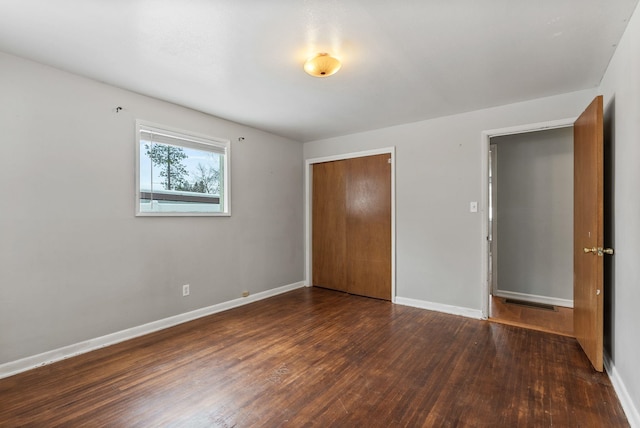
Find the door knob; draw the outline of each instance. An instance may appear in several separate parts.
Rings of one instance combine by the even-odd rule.
[[[601,257],[605,254],[607,254],[611,255],[614,253],[613,249],[608,248],[606,249],[601,248],[603,247],[598,247],[597,250],[597,255]]]
[[[599,256],[603,256],[605,254],[612,255],[614,254],[614,250],[610,248],[595,247],[591,248],[585,248],[587,247],[583,248],[584,253],[591,253],[595,254]]]

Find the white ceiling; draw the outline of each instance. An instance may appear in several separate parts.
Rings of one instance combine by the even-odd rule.
[[[192,0],[0,0],[0,50],[50,65],[146,95],[166,100],[300,141],[309,141],[583,89],[597,87],[638,0]],[[342,70],[332,77],[320,79],[305,75],[301,66],[307,57],[326,50],[343,60]]]

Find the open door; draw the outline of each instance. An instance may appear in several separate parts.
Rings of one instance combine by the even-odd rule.
[[[603,233],[603,97],[598,95],[575,122],[574,127],[574,334],[596,371],[603,371],[603,254],[612,254],[613,250],[604,248]]]

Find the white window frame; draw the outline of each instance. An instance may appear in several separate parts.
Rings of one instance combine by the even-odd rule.
[[[135,157],[135,215],[141,217],[207,216],[218,217],[226,217],[231,216],[231,186],[230,179],[231,147],[230,140],[216,138],[205,135],[166,126],[142,120],[136,120]],[[141,211],[140,206],[141,201],[140,174],[140,147],[143,140],[141,135],[144,131],[156,133],[184,143],[185,144],[175,144],[175,146],[219,153],[224,153],[222,181],[222,192],[221,210],[217,212],[193,211],[171,211],[157,212]]]

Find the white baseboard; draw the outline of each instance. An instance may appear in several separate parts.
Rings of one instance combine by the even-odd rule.
[[[456,315],[477,319],[482,319],[482,311],[468,308],[449,305],[402,297],[396,296],[394,302],[397,304],[419,308]]]
[[[261,300],[305,286],[304,281],[287,285],[218,304],[163,319],[78,343],[67,346],[11,362],[0,364],[0,379],[7,377],[38,367],[49,364],[121,342],[203,317]]]
[[[556,298],[522,293],[502,290],[495,290],[492,294],[498,297],[508,298],[530,302],[570,308],[573,308],[573,300]]]
[[[629,423],[632,428],[640,428],[640,410],[631,398],[625,385],[618,373],[609,355],[605,352],[604,357],[604,363],[605,369],[608,374],[615,391],[626,415]]]

